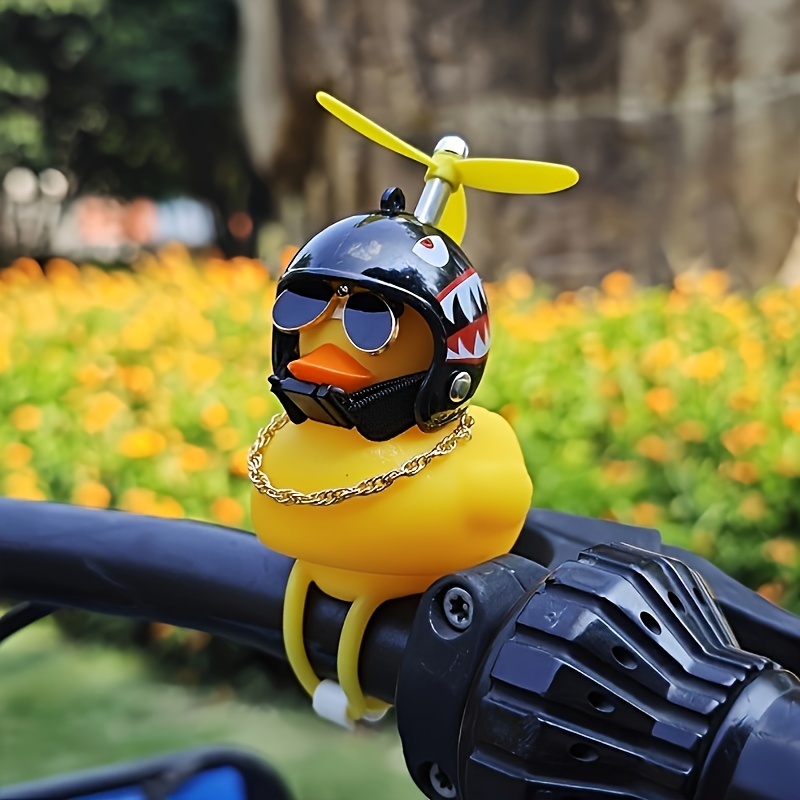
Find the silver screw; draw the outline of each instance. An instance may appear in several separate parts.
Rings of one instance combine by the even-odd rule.
[[[471,387],[472,380],[468,373],[461,371],[452,380],[449,396],[452,402],[460,402],[465,399]]]
[[[461,631],[466,630],[471,624],[473,617],[474,603],[470,594],[462,588],[458,587],[452,587],[444,595],[443,603],[445,616],[449,624],[455,629]]]
[[[440,768],[435,762],[431,767],[429,775],[431,783],[434,789],[441,797],[448,798],[455,798],[457,793],[455,787],[446,774]]]

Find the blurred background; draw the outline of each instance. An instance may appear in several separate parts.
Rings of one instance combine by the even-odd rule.
[[[800,278],[800,0],[519,0],[370,3],[358,0],[0,0],[0,492],[5,496],[72,503],[249,527],[246,448],[277,407],[266,391],[274,279],[299,244],[336,218],[373,208],[388,185],[401,185],[412,207],[422,186],[423,169],[366,141],[325,114],[313,98],[323,88],[426,152],[447,132],[465,136],[473,155],[527,158],[568,163],[582,174],[578,186],[554,197],[503,196],[468,190],[471,215],[464,247],[490,285],[494,352],[478,399],[514,424],[533,478],[536,505],[656,527],[671,541],[698,551],[771,600],[800,611]],[[350,737],[315,719],[286,672],[248,652],[188,631],[62,613],[55,622],[20,634],[0,651],[0,784],[212,740],[245,743],[279,763],[300,798],[415,797],[391,723]]]
[[[737,286],[757,287],[777,277],[794,282],[800,245],[793,247],[798,225],[800,57],[795,46],[800,18],[794,0],[749,3],[738,0],[598,0],[400,3],[387,8],[357,0],[209,0],[205,3],[110,0],[3,0],[0,78],[0,175],[3,181],[2,247],[5,253],[128,259],[136,248],[179,239],[194,248],[215,244],[225,253],[274,257],[283,243],[297,244],[334,219],[375,205],[384,187],[398,182],[413,199],[421,186],[421,169],[365,141],[331,119],[314,101],[314,92],[324,87],[426,152],[447,132],[463,134],[475,155],[533,158],[571,163],[582,175],[579,189],[554,198],[512,198],[472,192],[468,246],[473,259],[491,276],[522,268],[556,285],[577,288],[616,268],[631,271],[644,283],[663,282],[692,265],[726,268]]]

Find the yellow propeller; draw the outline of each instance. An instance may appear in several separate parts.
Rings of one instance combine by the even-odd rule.
[[[430,157],[381,127],[366,117],[327,93],[321,91],[316,94],[316,99],[326,110],[353,129],[366,137],[388,149],[427,166],[433,166],[434,162]]]
[[[467,218],[467,209],[466,198],[463,186],[459,186],[457,190],[450,195],[445,206],[444,211],[437,225],[439,229],[445,232],[455,243],[461,244],[466,230]]]
[[[557,192],[573,186],[578,180],[578,173],[569,166],[544,162],[522,160],[466,157],[466,145],[456,137],[448,137],[440,142],[432,156],[427,155],[327,93],[319,92],[317,98],[321,105],[340,120],[364,136],[394,152],[428,166],[425,177],[426,189],[415,213],[421,220],[436,225],[458,243],[462,241],[466,227],[467,213],[464,186],[486,191],[521,194],[537,194]],[[426,197],[424,220],[418,212]],[[462,149],[445,144],[451,142],[460,143]]]

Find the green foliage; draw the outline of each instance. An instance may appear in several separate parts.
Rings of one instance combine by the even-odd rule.
[[[694,549],[748,585],[794,609],[800,608],[800,543],[798,491],[800,472],[800,326],[800,293],[769,287],[750,299],[726,293],[724,275],[715,272],[696,282],[684,278],[673,292],[656,288],[634,293],[628,277],[618,273],[607,280],[604,293],[588,290],[551,299],[525,290],[514,295],[515,278],[495,298],[492,361],[478,399],[514,422],[535,486],[534,502],[538,505],[659,528],[669,541]]]
[[[12,11],[21,14],[44,18],[57,16],[76,15],[90,16],[98,13],[106,5],[106,0],[0,0],[0,12]]]
[[[0,0],[0,173],[20,163],[37,170],[54,166],[78,176],[83,189],[133,196],[139,194],[155,197],[185,194],[212,200],[221,209],[243,207],[249,187],[249,175],[239,129],[235,87],[236,11],[233,0],[169,0]]]

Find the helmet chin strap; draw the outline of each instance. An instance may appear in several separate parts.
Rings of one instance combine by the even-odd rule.
[[[349,394],[339,389],[298,380],[290,376],[283,378],[274,375],[269,378],[272,390],[284,407],[292,422],[299,424],[307,419],[348,428],[355,428],[365,438],[371,441],[386,441],[406,431],[416,423],[415,404],[418,392],[426,373],[420,372],[377,383]]]

